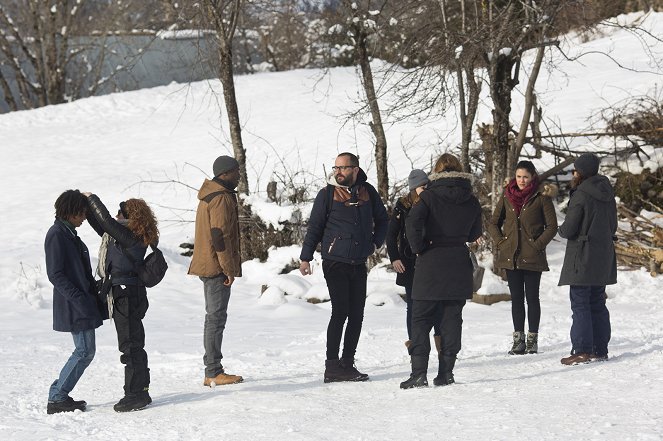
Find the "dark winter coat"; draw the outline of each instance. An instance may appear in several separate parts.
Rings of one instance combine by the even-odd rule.
[[[57,218],[54,224],[47,233],[45,240],[45,252],[47,276],[54,287],[53,292],[53,330],[67,332],[79,332],[97,328],[102,325],[102,320],[94,294],[94,283],[88,249],[78,236],[74,228]]]
[[[576,189],[570,198],[564,223],[559,228],[559,235],[567,240],[567,244],[559,285],[603,286],[617,283],[616,255],[613,241],[617,227],[617,215],[615,197],[611,184],[606,176],[596,175],[585,180]]]
[[[106,273],[111,275],[112,286],[121,285],[144,285],[135,271],[135,266],[143,261],[147,248],[142,239],[137,236],[126,226],[120,223],[112,217],[105,206],[96,195],[90,195],[88,199],[89,211],[88,221],[99,235],[103,236],[104,232],[108,233],[114,240],[108,243],[106,259]]]
[[[412,251],[406,236],[406,232],[405,221],[412,205],[410,193],[398,200],[390,218],[387,231],[386,242],[388,256],[391,262],[401,260],[405,268],[404,273],[397,273],[396,284],[402,286],[411,287],[414,279],[414,272],[416,256]]]
[[[356,183],[351,187],[339,186],[332,177],[328,182],[334,186],[333,199],[328,217],[327,187],[320,190],[314,202],[300,257],[301,261],[311,261],[318,243],[322,244],[321,251],[323,259],[353,264],[363,264],[374,251],[383,244],[386,235],[388,219],[387,212],[377,192],[373,186],[366,182],[366,174],[360,168]]]
[[[556,215],[552,200],[557,193],[557,187],[552,184],[542,184],[534,194],[526,201],[518,217],[510,200],[504,195],[499,201],[486,228],[496,245],[497,255],[496,267],[513,270],[518,269],[533,271],[549,271],[546,255],[546,247],[556,234],[558,229]]]
[[[482,234],[481,206],[476,197],[472,194],[471,175],[466,173],[450,172],[443,172],[430,175],[431,182],[425,191],[421,193],[421,202],[412,207],[406,221],[406,232],[412,251],[418,254],[415,272],[412,299],[417,300],[458,300],[471,298],[473,290],[473,269],[466,243],[476,241]]]

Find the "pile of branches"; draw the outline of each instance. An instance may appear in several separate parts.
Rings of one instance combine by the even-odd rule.
[[[619,265],[634,268],[638,268],[643,267],[648,268],[652,276],[663,273],[663,228],[659,227],[651,220],[644,217],[622,204],[618,204],[618,213],[620,218],[624,219],[629,223],[630,229],[618,228],[617,235],[618,240],[615,245],[617,260]]]

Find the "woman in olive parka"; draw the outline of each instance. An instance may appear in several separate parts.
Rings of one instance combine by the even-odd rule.
[[[509,354],[538,353],[538,335],[541,311],[539,297],[539,290],[542,271],[549,271],[545,250],[547,245],[554,237],[558,229],[556,215],[552,200],[557,195],[557,187],[552,184],[541,184],[536,170],[531,161],[520,161],[516,166],[515,177],[506,185],[503,197],[498,202],[487,228],[496,245],[497,259],[495,267],[505,269],[512,301],[513,344]],[[525,316],[525,298],[527,302],[528,333],[526,340],[524,330]]]

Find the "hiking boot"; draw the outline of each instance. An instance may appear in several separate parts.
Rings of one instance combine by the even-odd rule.
[[[114,405],[114,410],[117,412],[128,412],[132,411],[141,410],[153,402],[147,390],[139,393],[129,395],[125,395],[119,402]]]
[[[591,362],[599,362],[606,361],[608,360],[608,356],[607,354],[603,355],[600,355],[593,353],[589,355],[589,358]]]
[[[82,400],[78,401],[74,400],[70,397],[68,397],[65,400],[56,402],[47,402],[47,414],[53,414],[67,412],[72,412],[76,410],[85,411],[86,409],[86,402]]]
[[[223,385],[234,384],[243,382],[243,377],[238,375],[227,374],[222,372],[216,376],[211,378],[206,376],[203,383],[204,386],[212,387],[212,388],[219,385]]]
[[[591,362],[590,354],[586,353],[577,353],[561,359],[561,363],[565,365],[574,365]]]
[[[424,387],[428,387],[428,383],[426,373],[422,373],[416,374],[411,374],[408,379],[400,383],[400,388],[403,389],[417,388]]]
[[[342,364],[341,360],[335,359],[330,360],[325,361],[324,383],[337,382],[346,382],[365,381],[369,379],[367,374],[360,373],[351,363],[349,366]]]
[[[341,368],[345,369],[354,379],[351,381],[365,381],[369,380],[369,376],[367,374],[359,372],[356,368],[353,358],[340,358],[340,364]]]
[[[513,335],[513,344],[511,349],[507,354],[514,355],[521,355],[525,354],[526,346],[525,340],[525,336],[524,332],[515,331],[512,335]]]
[[[527,332],[527,336],[525,352],[527,354],[536,354],[538,351],[538,333]]]

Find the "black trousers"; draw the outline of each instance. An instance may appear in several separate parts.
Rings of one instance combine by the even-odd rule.
[[[462,326],[462,310],[467,300],[446,300],[434,301],[413,299],[412,326],[412,342],[409,350],[410,356],[423,356],[428,357],[431,350],[429,333],[437,320],[440,326],[441,346],[440,356],[446,355],[455,357],[461,348]]]
[[[330,295],[332,307],[332,311],[327,331],[327,342],[326,359],[331,360],[339,358],[340,343],[343,333],[343,328],[347,319],[343,347],[342,358],[354,358],[362,327],[366,297],[367,270],[365,264],[353,265],[346,263],[324,260],[322,265],[324,275]]]
[[[525,298],[527,302],[527,315],[529,332],[538,333],[541,313],[539,294],[540,282],[542,273],[538,271],[518,270],[506,270],[508,284],[511,295],[512,307],[512,319],[515,332],[524,332],[525,312]]]
[[[125,395],[133,395],[139,392],[148,390],[150,381],[147,355],[144,349],[145,341],[145,334],[142,322],[149,305],[145,286],[126,285],[123,289],[122,285],[113,286],[113,317],[117,333],[119,350],[122,354],[120,360],[125,366],[125,380],[124,389]]]

